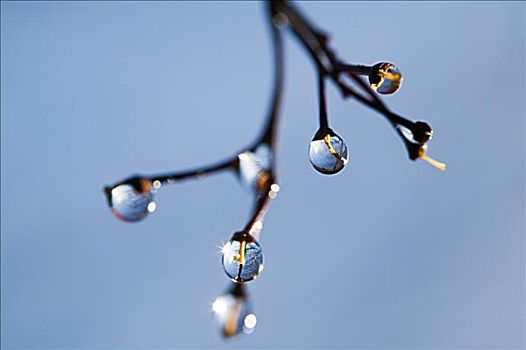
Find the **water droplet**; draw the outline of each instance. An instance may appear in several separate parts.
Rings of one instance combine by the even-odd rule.
[[[391,94],[397,91],[400,87],[402,83],[403,78],[401,73],[399,69],[394,65],[390,63],[384,62],[380,62],[373,66],[369,75],[369,80],[371,87],[379,93],[384,94]]]
[[[348,153],[346,144],[341,137],[332,132],[326,134],[316,138],[310,143],[309,152],[309,158],[311,163],[316,170],[324,174],[335,174],[341,171],[348,161]]]
[[[223,268],[228,277],[232,279],[235,282],[248,282],[256,278],[259,274],[261,270],[260,268],[263,264],[263,255],[261,247],[257,241],[249,234],[244,232],[239,232],[233,235],[231,240],[224,245],[222,249],[222,260]]]
[[[134,222],[142,220],[150,213],[156,210],[156,206],[154,199],[152,184],[150,180],[138,177],[133,177],[118,184],[111,188],[107,188],[106,192],[112,213],[118,218],[127,222]]]
[[[401,125],[397,125],[398,129],[407,140],[412,143],[424,146],[426,144],[431,140],[433,133],[432,128],[426,122],[418,121],[413,124],[412,129],[406,127]]]
[[[433,133],[433,131],[430,125],[425,122],[419,121],[418,121],[414,123],[413,128],[414,140],[420,144],[424,144],[431,140]]]
[[[242,184],[247,190],[259,192],[263,190],[271,179],[270,172],[272,161],[272,154],[268,145],[262,143],[254,152],[250,151],[246,151],[238,155],[239,165],[238,171],[240,180]]]
[[[243,288],[243,285],[235,284],[230,290],[215,299],[212,305],[212,309],[216,320],[222,332],[223,336],[230,337],[240,334],[242,331],[246,334],[252,333],[257,323],[257,319],[253,311],[249,300]]]

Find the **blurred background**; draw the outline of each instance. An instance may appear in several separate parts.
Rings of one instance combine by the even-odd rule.
[[[265,271],[249,288],[259,322],[254,334],[225,342],[214,325],[210,304],[228,286],[217,248],[246,223],[253,199],[229,173],[162,188],[157,197],[158,210],[140,224],[126,224],[111,216],[101,188],[131,174],[182,169],[221,159],[246,146],[258,133],[266,114],[271,82],[271,51],[262,3],[249,2],[1,2],[1,348],[371,348],[525,348],[525,2],[463,2],[311,2],[298,4],[313,22],[333,35],[333,44],[340,56],[356,63],[395,62],[405,75],[402,90],[384,100],[396,111],[413,120],[427,120],[436,130],[428,154],[448,163],[448,171],[443,174],[422,161],[410,162],[400,139],[382,117],[353,101],[343,101],[332,84],[328,90],[330,123],[349,145],[350,163],[341,174],[328,178],[313,171],[306,152],[317,125],[316,81],[312,63],[298,43],[286,34],[287,74],[278,163],[281,191],[268,212],[261,242],[265,255]]]

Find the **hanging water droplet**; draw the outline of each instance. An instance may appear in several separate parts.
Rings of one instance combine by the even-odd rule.
[[[256,278],[263,269],[263,255],[261,247],[257,241],[249,234],[244,232],[239,232],[234,234],[231,240],[222,247],[222,263],[224,271],[231,280],[235,282],[248,282]]]
[[[253,151],[246,151],[238,155],[239,166],[238,171],[239,177],[242,184],[247,190],[259,192],[264,189],[271,179],[271,175],[270,173],[272,161],[272,154],[268,144],[262,144]]]
[[[244,333],[249,334],[253,332],[257,323],[257,319],[252,310],[250,302],[242,284],[235,283],[230,290],[215,299],[212,305],[212,309],[216,320],[221,330],[224,337],[231,337],[239,334],[243,331]]]
[[[150,213],[156,210],[156,204],[154,201],[154,189],[150,180],[139,177],[132,177],[110,188],[106,188],[105,190],[112,213],[118,218],[127,222],[134,222],[142,220]]]
[[[379,93],[384,94],[391,94],[397,91],[400,87],[402,83],[403,78],[401,73],[397,66],[387,62],[380,62],[373,66],[369,75],[369,79],[370,85],[373,89]]]
[[[432,137],[433,133],[431,127],[425,122],[418,121],[413,124],[412,129],[409,129],[401,125],[396,126],[404,138],[409,141],[408,145],[409,159],[414,160],[421,159],[438,169],[442,171],[446,171],[446,164],[432,158],[426,153],[428,146],[427,144]]]
[[[428,143],[431,139],[433,134],[432,128],[426,122],[418,121],[412,125],[411,129],[408,128],[399,124],[396,127],[409,142],[423,146]]]
[[[429,124],[425,123],[427,122],[418,121],[414,123],[413,128],[413,136],[415,141],[421,144],[425,144],[432,139],[433,131]]]
[[[341,171],[348,161],[348,152],[346,144],[341,137],[332,132],[327,132],[325,135],[317,136],[311,141],[309,149],[309,158],[311,163],[316,170],[324,174],[335,174]]]

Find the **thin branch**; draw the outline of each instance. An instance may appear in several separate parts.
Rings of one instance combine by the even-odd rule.
[[[237,155],[234,157],[232,157],[221,162],[185,171],[174,172],[172,173],[154,175],[148,177],[153,181],[159,181],[162,183],[172,183],[186,179],[193,178],[198,178],[207,175],[230,169],[231,170],[235,170],[237,167]]]
[[[259,143],[266,143],[270,145],[271,150],[275,153],[277,134],[277,127],[279,116],[279,110],[281,105],[284,85],[284,62],[283,41],[280,31],[273,22],[274,17],[276,14],[270,5],[267,12],[268,14],[268,21],[270,29],[272,47],[273,51],[274,69],[274,74],[273,93],[271,99],[266,125],[261,136]]]

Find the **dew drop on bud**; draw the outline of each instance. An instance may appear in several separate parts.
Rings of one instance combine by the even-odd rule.
[[[272,154],[268,144],[262,144],[252,151],[246,151],[238,155],[239,166],[238,171],[239,177],[242,184],[247,190],[256,192],[257,193],[266,188],[266,186],[271,179],[270,172],[272,161]]]
[[[113,214],[119,219],[128,222],[136,222],[141,220],[156,209],[156,204],[154,201],[154,189],[150,180],[138,177],[132,177],[112,187],[105,189],[109,205]]]
[[[219,326],[224,337],[230,337],[235,336],[241,333],[249,334],[253,332],[257,323],[256,315],[253,313],[250,301],[245,291],[245,287],[241,284],[235,283],[229,290],[215,299],[212,305],[212,309],[216,321]]]
[[[263,269],[263,255],[261,247],[254,237],[247,233],[243,232],[239,232],[233,235],[233,238],[222,247],[222,262],[223,268],[228,277],[234,282],[248,282],[256,278]]]
[[[426,122],[418,121],[414,123],[413,128],[413,136],[415,141],[421,144],[425,144],[430,140],[431,140],[433,133],[433,131],[429,124],[426,123]]]
[[[396,126],[405,139],[412,143],[417,145],[424,146],[430,141],[433,135],[433,131],[427,122],[418,121],[412,124],[411,130],[408,128],[400,124]]]
[[[401,73],[397,66],[390,63],[384,62],[380,62],[373,66],[369,75],[369,82],[371,87],[377,92],[381,94],[391,94],[396,92],[400,87],[402,83],[403,78]]]
[[[320,137],[316,137],[311,141],[309,149],[309,159],[314,168],[321,173],[329,175],[339,173],[344,167],[348,160],[348,152],[347,147],[342,138],[334,133],[328,133]]]

